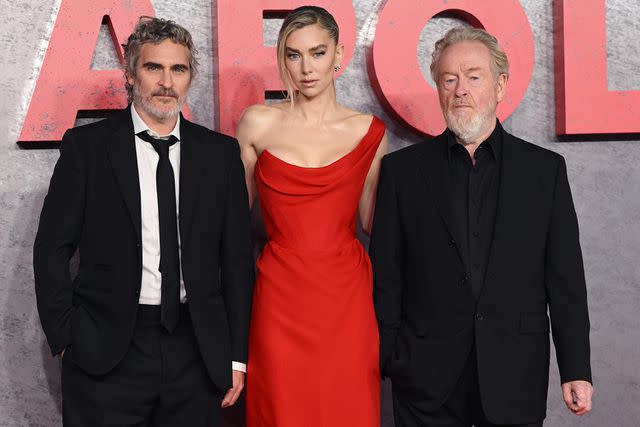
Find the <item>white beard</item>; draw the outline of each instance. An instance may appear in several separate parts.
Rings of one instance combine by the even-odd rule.
[[[473,113],[468,118],[464,115],[459,115],[455,114],[448,110],[444,115],[448,127],[456,136],[459,141],[464,144],[468,144],[476,142],[483,134],[486,130],[495,120],[495,112],[492,111]]]
[[[137,106],[138,106],[148,114],[159,121],[163,121],[175,118],[180,112],[186,100],[186,97],[179,97],[173,108],[167,110],[155,107],[151,101],[150,97],[145,97],[139,90],[137,85],[133,85],[133,100]]]

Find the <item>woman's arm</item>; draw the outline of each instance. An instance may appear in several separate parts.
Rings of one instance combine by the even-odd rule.
[[[370,233],[372,224],[378,180],[379,178],[381,159],[386,154],[388,147],[386,131],[379,145],[373,160],[366,178],[359,204],[359,214],[363,230],[368,236]]]
[[[266,106],[261,105],[254,105],[249,107],[244,111],[236,131],[236,137],[239,143],[241,159],[244,166],[245,177],[250,207],[251,208],[257,192],[254,176],[254,170],[259,154],[256,148],[256,142],[264,124],[261,112]]]

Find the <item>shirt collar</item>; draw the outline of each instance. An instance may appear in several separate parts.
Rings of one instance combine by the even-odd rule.
[[[173,134],[180,141],[180,125],[181,119],[180,114],[178,115],[175,127],[169,134],[165,135],[159,135],[149,128],[149,127],[139,115],[136,110],[136,109],[133,103],[131,105],[131,113],[134,129],[134,134],[137,134],[141,132],[146,131],[152,136],[160,138],[165,138]]]
[[[493,155],[497,162],[500,160],[502,145],[502,127],[499,120],[496,118],[496,125],[493,131],[487,139],[480,144],[486,146]],[[448,148],[447,153],[449,160],[451,157],[451,153],[453,149],[457,149],[458,146],[463,147],[458,142],[453,132],[448,127],[446,131],[447,137],[447,144]]]

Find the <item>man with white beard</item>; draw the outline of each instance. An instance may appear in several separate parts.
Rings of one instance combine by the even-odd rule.
[[[370,249],[374,275],[374,296],[380,336],[380,366],[383,376],[392,378],[395,426],[541,426],[546,415],[551,323],[562,385],[563,398],[569,410],[580,416],[590,411],[592,394],[587,299],[577,220],[562,156],[507,134],[495,116],[497,106],[505,94],[509,73],[508,59],[494,36],[481,29],[454,28],[436,43],[431,67],[447,129],[433,140],[402,149],[386,156],[382,164]]]

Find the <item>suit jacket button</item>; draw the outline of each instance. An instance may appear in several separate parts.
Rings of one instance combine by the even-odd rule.
[[[466,285],[469,280],[468,276],[464,276],[461,280],[460,282],[460,286],[462,286]]]
[[[450,245],[455,245],[455,243],[456,243],[454,239],[450,239],[449,242]]]
[[[476,313],[475,318],[478,321],[482,321],[484,320],[484,316],[482,314],[478,313]]]

